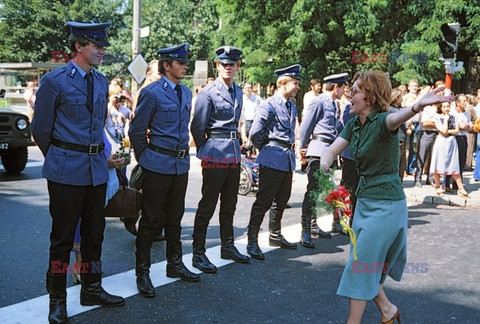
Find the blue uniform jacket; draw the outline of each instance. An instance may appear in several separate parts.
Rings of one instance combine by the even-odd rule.
[[[316,157],[320,157],[321,155],[337,137],[337,104],[326,94],[324,93],[319,96],[314,98],[310,104],[299,128],[299,144],[301,149],[308,147],[306,154],[306,156]],[[311,140],[313,135],[318,135],[324,140]]]
[[[65,142],[85,145],[94,144],[99,144],[103,142],[103,131],[107,110],[108,81],[104,75],[97,71],[93,70],[94,98],[94,107],[91,113],[87,106],[87,87],[86,82],[73,64],[69,63],[65,66],[54,70],[44,76],[36,93],[35,112],[32,124],[32,132],[35,140],[45,157],[42,175],[47,179],[59,183],[81,186],[105,184],[108,180],[107,160],[102,151],[95,155],[61,148],[51,145],[52,137]]]
[[[297,110],[295,105],[292,101],[292,106],[289,110],[280,95],[277,93],[271,97],[263,101],[257,109],[253,123],[250,132],[250,138],[254,145],[261,150],[256,160],[260,164],[281,171],[291,171],[295,170],[295,154],[294,150],[274,145],[267,143],[271,140],[275,140],[291,144],[295,143],[295,126],[297,115]]]
[[[179,175],[188,172],[190,167],[190,158],[187,153],[184,158],[175,157],[152,150],[146,146],[148,142],[158,147],[174,151],[184,150],[188,150],[189,146],[189,136],[188,127],[190,116],[192,97],[192,93],[185,85],[181,84],[182,94],[182,100],[180,104],[176,92],[168,83],[164,77],[142,89],[139,95],[134,117],[130,124],[129,134],[130,140],[134,150],[137,161],[143,167],[151,171],[163,174],[175,174]]]
[[[239,139],[219,138],[207,138],[207,134],[211,132],[226,133],[234,132],[238,133],[238,128],[243,102],[243,93],[240,87],[233,83],[235,90],[235,100],[233,100],[227,86],[217,78],[214,82],[208,85],[200,91],[196,100],[194,116],[191,125],[191,132],[197,148],[197,157],[203,160],[229,164],[238,164],[241,160],[241,155]]]

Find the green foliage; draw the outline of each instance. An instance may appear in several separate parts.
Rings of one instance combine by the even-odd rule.
[[[123,0],[74,0],[56,1],[34,0],[30,1],[2,0],[0,4],[0,62],[50,62],[52,58],[52,51],[58,51],[69,53],[67,41],[67,32],[66,21],[93,22],[101,22],[108,21],[112,23],[112,30],[108,33],[111,37],[116,35],[117,30],[123,26],[122,10]]]
[[[241,71],[242,78],[265,85],[275,81],[274,70],[298,62],[304,67],[301,93],[305,92],[310,78],[321,79],[330,73],[348,72],[351,77],[358,70],[381,69],[390,73],[394,86],[416,77],[422,84],[430,84],[444,77],[444,65],[438,58],[440,53],[437,42],[441,37],[440,27],[442,23],[458,22],[462,25],[457,58],[466,62],[464,73],[469,74],[468,58],[480,54],[480,6],[478,0],[346,0],[341,1],[325,0],[175,0],[142,0],[142,26],[150,26],[150,36],[142,39],[141,53],[147,61],[157,58],[156,49],[186,41],[191,44],[189,71],[194,69],[194,61],[198,59],[211,60],[215,57],[214,49],[222,45],[234,45],[244,50],[244,64]],[[133,1],[117,0],[34,0],[28,1],[0,0],[0,62],[38,61],[45,62],[51,61],[51,51],[68,51],[65,21],[109,21],[113,24],[108,36],[112,45],[106,50],[110,53],[127,53],[128,62],[101,65],[101,70],[109,76],[130,74],[126,70],[131,58],[131,50]],[[421,64],[410,60],[352,64],[352,51],[360,51],[367,54],[401,52],[414,54],[427,53],[428,62]],[[455,87],[466,87],[465,74],[456,74]]]
[[[312,198],[316,203],[315,210],[315,214],[328,213],[333,213],[336,208],[332,205],[328,204],[325,199],[330,193],[330,192],[336,188],[336,185],[331,175],[335,172],[332,168],[328,173],[323,167],[319,167],[314,173],[313,176],[317,179],[318,185],[317,189],[311,192],[310,194]]]

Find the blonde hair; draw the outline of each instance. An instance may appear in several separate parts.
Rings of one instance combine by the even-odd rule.
[[[280,88],[282,85],[295,80],[298,80],[289,76],[282,76],[277,79],[276,84],[277,88]]]
[[[374,98],[375,100],[373,104],[373,111],[377,111],[386,112],[388,111],[392,96],[392,89],[390,81],[387,77],[383,71],[376,70],[374,71],[368,71],[359,73],[357,80],[358,85],[365,93],[365,100],[370,100],[368,99]]]

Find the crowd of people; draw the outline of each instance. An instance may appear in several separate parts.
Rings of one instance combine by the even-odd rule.
[[[128,136],[142,175],[142,211],[136,240],[135,269],[137,289],[143,297],[154,298],[156,293],[150,277],[152,243],[163,228],[166,242],[167,276],[190,282],[200,282],[201,276],[190,271],[182,261],[181,222],[184,213],[190,163],[191,137],[202,166],[202,195],[194,220],[192,266],[207,274],[216,273],[219,269],[207,258],[205,244],[210,221],[219,202],[221,258],[243,263],[266,259],[257,241],[260,227],[268,210],[269,245],[287,249],[297,249],[297,244],[288,241],[282,234],[282,217],[291,193],[293,175],[298,154],[309,178],[301,213],[302,232],[300,242],[304,247],[315,248],[311,237],[330,238],[331,234],[318,228],[312,192],[318,189],[318,169],[329,172],[339,156],[343,171],[341,183],[351,192],[354,214],[352,226],[357,235],[357,255],[363,264],[391,264],[383,271],[371,273],[352,272],[353,251],[348,260],[337,293],[350,298],[349,323],[360,323],[366,302],[373,299],[379,308],[384,324],[399,321],[400,311],[387,298],[382,286],[387,276],[399,281],[403,273],[392,265],[406,262],[406,248],[408,212],[402,182],[405,172],[409,173],[408,160],[415,161],[417,184],[422,182],[422,172],[432,176],[439,196],[450,188],[448,175],[456,182],[458,195],[469,197],[462,184],[461,170],[473,166],[467,134],[473,131],[474,112],[480,115],[478,99],[465,96],[444,96],[441,82],[418,90],[418,81],[411,80],[408,93],[401,87],[394,89],[385,73],[374,71],[355,74],[350,88],[347,72],[326,76],[322,87],[319,80],[312,80],[304,104],[300,124],[295,99],[300,87],[302,66],[297,64],[275,70],[277,77],[275,94],[263,100],[254,93],[252,84],[247,82],[242,88],[233,81],[241,65],[242,50],[232,46],[221,46],[215,51],[218,76],[196,92],[196,97],[181,81],[187,73],[189,43],[158,49],[159,58],[148,65],[145,83],[133,98],[123,87],[121,79],[109,80],[94,68],[102,61],[100,55],[108,44],[106,33],[109,24],[88,24],[69,22],[71,51],[82,53],[83,61],[74,60],[44,76],[38,89],[32,128],[33,135],[45,158],[42,174],[48,181],[52,227],[49,265],[47,273],[47,289],[50,297],[49,323],[63,323],[67,321],[66,298],[66,273],[58,272],[54,264],[67,263],[75,241],[79,261],[96,264],[95,271],[88,269],[77,278],[81,283],[80,304],[85,305],[120,306],[126,304],[122,297],[109,294],[101,286],[100,254],[105,225],[104,207],[119,185],[114,180],[125,160],[115,154],[115,146]],[[235,215],[240,175],[241,148],[251,142],[258,151],[259,189],[251,208],[246,256],[235,247],[233,220]],[[340,222],[334,218],[331,232],[344,233]],[[475,168],[480,167],[478,149]]]

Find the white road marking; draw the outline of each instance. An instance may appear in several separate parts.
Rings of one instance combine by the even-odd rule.
[[[25,169],[26,168],[34,167],[43,166],[44,162],[43,161],[41,162],[27,162]],[[0,171],[4,171],[5,170],[3,166],[4,165],[0,165]]]
[[[48,294],[12,305],[0,308],[0,323],[44,323],[48,322],[48,313],[49,297]],[[127,298],[138,294],[138,290],[136,286],[135,269],[102,278],[102,285],[109,293],[121,296]],[[79,302],[80,289],[80,285],[67,288],[67,313],[69,317],[94,309],[101,306],[81,306]],[[151,265],[150,276],[154,287],[159,287],[180,280],[166,277],[166,261],[162,261]],[[300,238],[301,228],[300,223],[282,228],[282,233],[289,242],[298,242]],[[206,253],[212,263],[219,267],[232,263],[233,261],[220,259],[220,246],[216,246],[211,248],[207,249]],[[259,244],[263,252],[266,253],[275,249],[275,247],[270,247],[268,243],[269,232],[262,232],[259,236]],[[318,218],[318,224],[324,230],[329,230],[331,225],[332,219],[331,215],[326,215]],[[183,255],[183,262],[193,273],[200,273],[199,270],[191,266],[192,254]],[[241,252],[246,254],[247,237],[235,241],[235,245]],[[268,263],[268,255],[266,259]],[[258,262],[254,260],[250,262]]]

